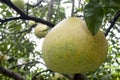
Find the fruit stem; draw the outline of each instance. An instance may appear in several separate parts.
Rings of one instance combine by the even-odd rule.
[[[73,80],[89,80],[86,76],[85,74],[75,74],[73,78]]]

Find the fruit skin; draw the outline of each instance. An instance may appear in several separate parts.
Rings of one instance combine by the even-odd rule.
[[[13,4],[19,8],[19,9],[24,10],[25,4],[24,0],[12,0],[10,1],[14,3]]]
[[[1,54],[0,52],[0,62],[3,62],[8,60],[9,58],[10,57],[4,54]]]
[[[36,31],[34,32],[35,34],[38,38],[42,38],[45,37],[46,33],[47,35],[48,30],[48,26],[40,23],[38,23],[34,30]]]
[[[31,20],[30,21],[29,19],[28,24],[30,27],[34,25],[35,23],[36,25],[35,21]]]
[[[43,43],[42,50],[42,56],[48,68],[49,68],[54,71],[61,73],[67,74],[82,73],[95,70],[97,68],[105,61],[107,54],[108,50],[108,46],[107,41],[102,31],[99,30],[95,36],[92,35],[86,26],[85,22],[83,22],[80,18],[74,17],[70,17],[66,19],[57,24],[51,31],[47,34]]]

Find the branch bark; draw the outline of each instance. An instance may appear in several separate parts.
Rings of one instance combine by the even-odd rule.
[[[2,73],[2,74],[12,78],[16,80],[25,80],[25,78],[24,78],[19,74],[15,72],[14,72],[11,70],[5,68],[1,66],[0,67],[0,73]]]

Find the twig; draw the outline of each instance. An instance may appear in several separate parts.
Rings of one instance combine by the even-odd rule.
[[[45,66],[47,66],[43,63],[38,61],[32,61],[34,62],[30,62],[18,65],[14,66],[9,69],[12,69],[18,67],[25,65],[30,65],[34,63],[40,63]]]
[[[42,71],[34,75],[31,80],[36,80],[36,76],[37,76],[45,72],[52,71],[49,69]]]
[[[10,77],[16,80],[25,80],[25,78],[24,78],[19,74],[15,72],[14,72],[11,70],[4,68],[1,66],[0,67],[0,73],[2,73],[2,74]]]
[[[1,24],[3,24],[3,23],[8,21],[20,19],[22,17],[12,17],[10,18],[0,19]]]
[[[37,24],[32,25],[30,28],[29,28],[22,31],[20,31],[16,33],[13,34],[21,34],[25,32],[31,32],[32,28],[36,27]]]
[[[42,23],[48,25],[49,27],[53,27],[55,25],[51,23],[42,19],[30,16],[24,15],[25,16],[14,17],[12,18],[0,19],[0,22],[3,23],[8,21],[20,19],[27,20],[33,20],[33,21]]]
[[[120,16],[120,11],[118,11],[115,15],[111,22],[111,24],[107,30],[105,34],[106,37],[110,31],[115,24],[115,23]]]

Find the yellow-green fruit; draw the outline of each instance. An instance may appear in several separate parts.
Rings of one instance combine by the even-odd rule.
[[[48,26],[40,23],[36,25],[38,26],[35,27],[35,34],[38,38],[42,38],[45,37],[46,33],[47,35],[48,30]]]
[[[11,0],[15,6],[17,6],[19,9],[24,10],[25,4],[24,0]]]
[[[35,21],[31,20],[29,20],[28,23],[29,26],[33,26],[35,23]]]
[[[66,19],[65,19],[59,23],[47,34],[43,43],[42,49],[43,53],[42,56],[48,68],[49,68],[54,71],[61,73],[63,73],[67,74],[67,73],[71,74],[78,73],[82,73],[95,70],[97,68],[105,61],[108,49],[108,45],[105,37],[102,31],[99,30],[95,36],[92,35],[88,29],[85,23],[80,18],[74,17],[70,17]],[[94,22],[93,23],[94,25]]]
[[[3,62],[8,60],[9,56],[8,56],[4,54],[0,54],[0,62]]]

